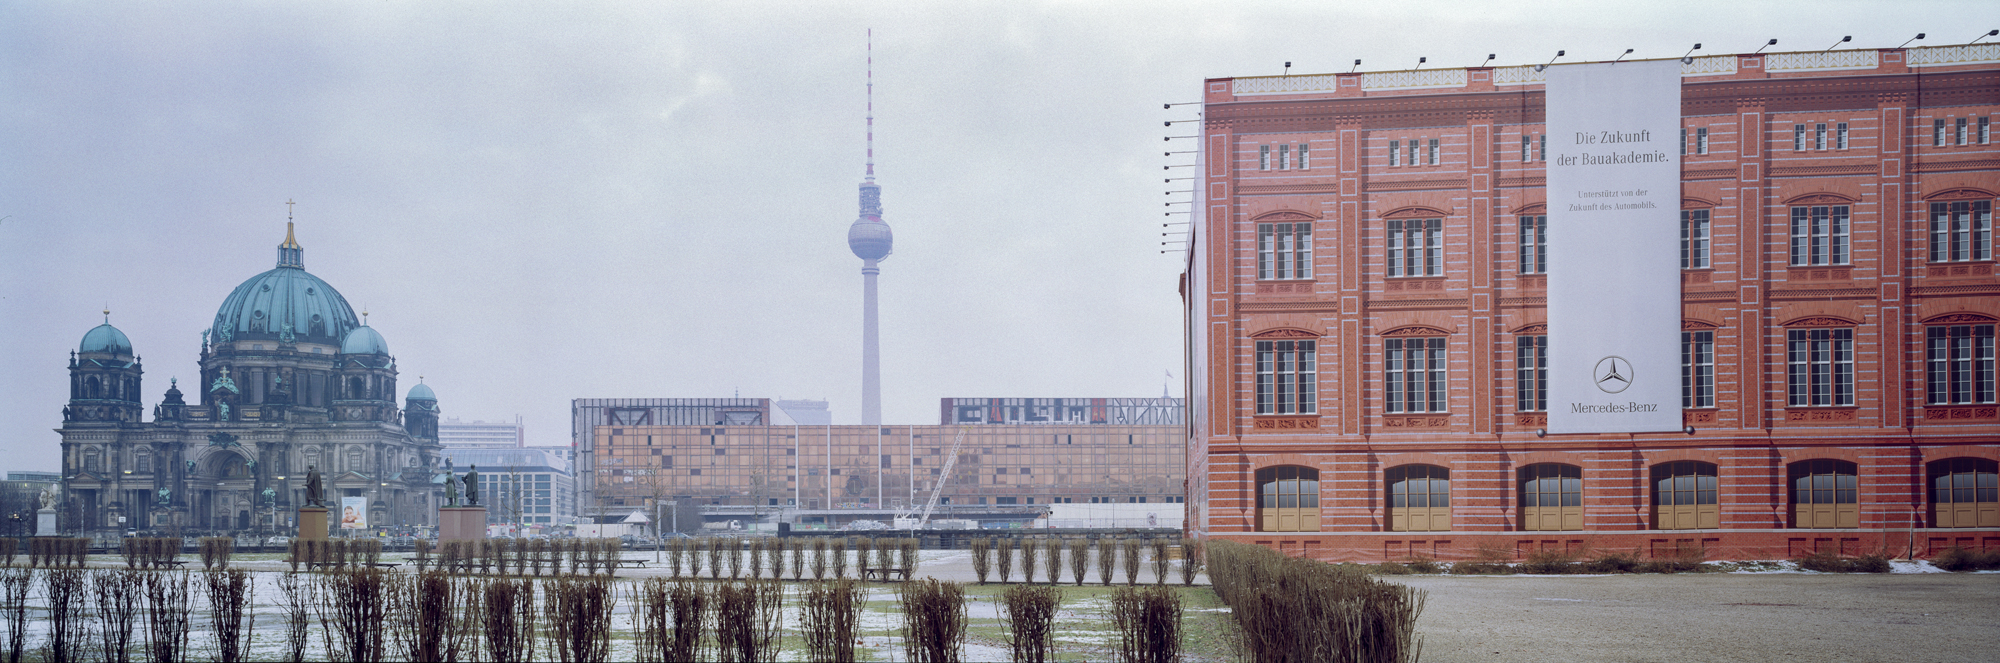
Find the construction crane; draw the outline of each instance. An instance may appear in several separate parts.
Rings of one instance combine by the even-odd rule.
[[[939,477],[924,507],[916,518],[907,516],[896,518],[896,524],[899,529],[923,529],[926,525],[939,501],[942,492],[951,477],[959,452],[970,428],[962,425],[939,473]]]

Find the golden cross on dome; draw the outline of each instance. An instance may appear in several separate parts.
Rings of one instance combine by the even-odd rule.
[[[288,198],[287,204],[288,208],[288,221],[292,219],[292,208],[295,203]]]

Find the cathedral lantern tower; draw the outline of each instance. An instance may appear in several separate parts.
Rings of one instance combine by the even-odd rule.
[[[127,337],[108,322],[109,311],[105,310],[105,323],[88,331],[70,360],[71,396],[65,411],[65,421],[124,423],[141,423],[144,410],[140,393],[143,368]]]

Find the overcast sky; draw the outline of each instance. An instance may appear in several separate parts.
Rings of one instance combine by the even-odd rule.
[[[1677,57],[1698,41],[1707,55],[1751,51],[1776,36],[1779,50],[1819,50],[1851,34],[1851,47],[1892,47],[1923,31],[1932,45],[1965,42],[2000,23],[1987,2],[1462,3],[890,2],[369,2],[141,3],[0,1],[0,450],[0,470],[56,470],[68,354],[108,308],[144,360],[148,415],[171,377],[195,377],[200,334],[234,286],[273,266],[291,199],[308,270],[336,287],[386,337],[408,387],[424,375],[448,417],[525,420],[530,445],[567,445],[573,397],[749,397],[829,399],[836,423],[859,422],[860,261],[844,246],[864,162],[864,30],[874,27],[877,174],[897,248],[880,275],[884,422],[935,423],[939,397],[1155,397],[1179,359],[1178,256],[1158,254],[1164,197],[1164,147],[1187,149],[1161,121],[1188,118],[1202,78],[1345,71],[1360,57],[1364,71],[1476,65],[1492,52],[1500,65],[1605,59]]]

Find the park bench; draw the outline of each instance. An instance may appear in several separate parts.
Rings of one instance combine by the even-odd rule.
[[[883,582],[887,582],[891,574],[899,576],[904,581],[909,580],[909,571],[899,567],[877,567],[863,566],[861,570],[863,580],[876,578]]]

